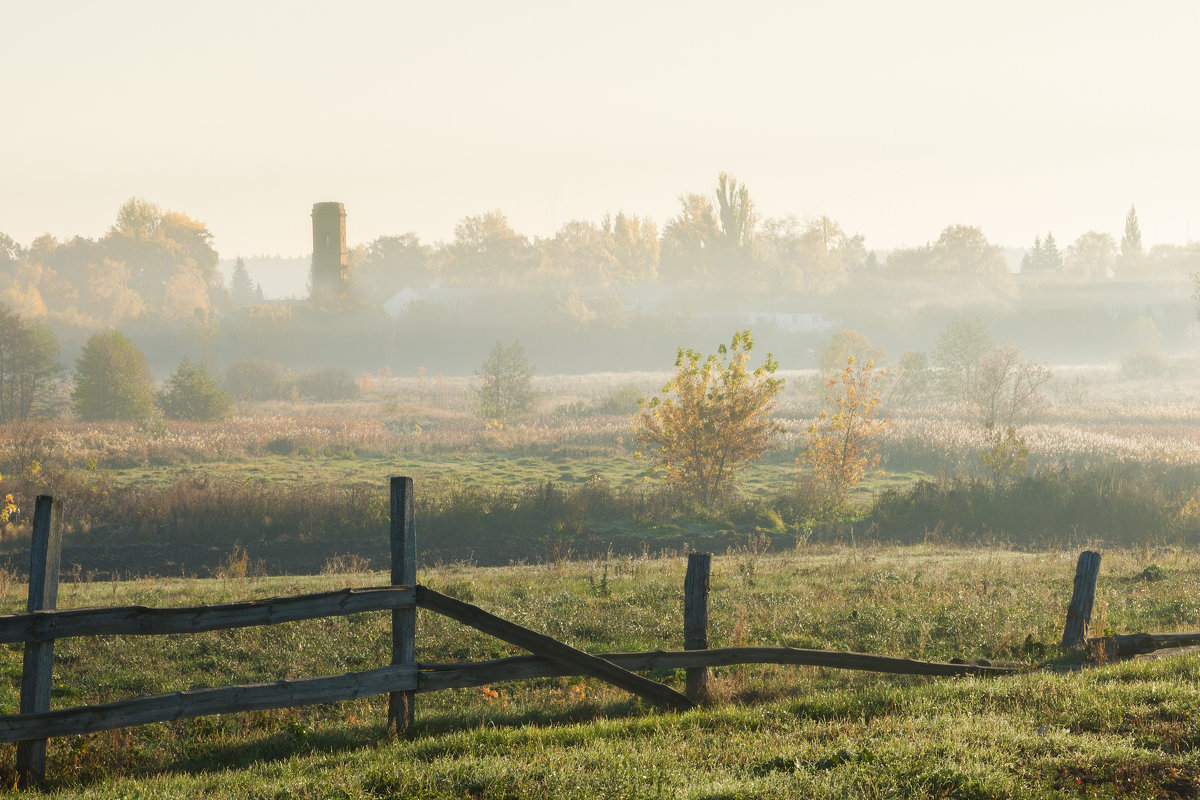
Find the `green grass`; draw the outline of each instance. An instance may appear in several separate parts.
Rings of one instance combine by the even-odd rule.
[[[715,669],[716,706],[683,714],[662,714],[604,684],[581,678],[544,679],[420,695],[413,738],[391,742],[384,729],[386,698],[196,719],[51,741],[49,774],[53,795],[65,797],[791,797],[1195,797],[1200,790],[1200,658],[1182,657],[1068,673],[1048,672],[993,679],[918,679],[796,667],[749,666]],[[817,547],[779,555],[742,550],[715,558],[711,602],[711,646],[773,644],[859,650],[934,659],[987,656],[1039,663],[1053,656],[1070,590],[1076,552],[1033,553],[924,547]],[[63,640],[56,645],[54,708],[208,685],[338,673],[385,664],[391,648],[387,613],[186,636],[143,638],[100,637]],[[614,558],[600,561],[488,569],[449,565],[420,571],[422,582],[592,652],[680,647],[683,559]],[[1093,628],[1125,632],[1192,629],[1200,614],[1200,558],[1190,552],[1110,551],[1104,556]],[[160,606],[287,594],[383,580],[381,575],[213,580],[151,579],[129,582],[63,584],[59,607],[137,603]],[[480,660],[514,653],[514,649],[423,611],[419,621],[418,658],[424,661]],[[18,647],[0,649],[0,705],[15,710],[21,655]],[[11,586],[3,610],[19,610],[22,587]],[[13,746],[0,747],[2,770],[12,770]],[[681,670],[651,675],[681,687]]]

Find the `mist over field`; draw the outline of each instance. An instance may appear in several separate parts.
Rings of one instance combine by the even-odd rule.
[[[1187,0],[787,3],[310,2],[8,3],[0,14],[6,116],[0,127],[0,618],[0,786],[42,786],[55,797],[381,798],[1200,797],[1200,291],[1200,118],[1193,103],[1200,4]]]

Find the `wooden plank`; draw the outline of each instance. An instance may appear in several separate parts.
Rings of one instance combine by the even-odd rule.
[[[675,710],[686,710],[694,707],[693,702],[671,688],[639,676],[605,659],[588,654],[554,639],[493,615],[477,607],[436,592],[424,586],[417,586],[417,606],[442,614],[509,643],[523,648],[565,666],[575,674],[591,675],[635,694],[660,707]]]
[[[44,495],[36,498],[31,544],[31,566],[29,579],[28,612],[56,608],[61,548],[63,507],[61,502]],[[20,711],[23,716],[49,711],[53,668],[53,641],[25,643],[20,703]],[[55,731],[49,731],[39,737],[22,737],[26,741],[18,741],[16,760],[18,783],[24,789],[44,782],[47,751],[47,738]]]
[[[321,593],[188,607],[158,608],[135,606],[39,611],[24,614],[0,616],[0,642],[43,641],[85,635],[156,635],[199,632],[278,623],[372,611],[415,608],[415,592],[411,586],[389,586],[343,590]]]
[[[390,482],[390,526],[391,578],[394,585],[416,586],[415,515],[414,511],[413,480],[407,477],[393,477]],[[416,609],[393,610],[392,621],[393,643],[391,665],[414,665],[416,660]],[[391,692],[388,705],[388,729],[394,733],[408,731],[415,722],[415,692]]]
[[[34,737],[72,735],[215,714],[290,707],[347,700],[387,693],[398,689],[411,690],[417,686],[416,666],[387,667],[342,675],[200,689],[130,699],[99,705],[0,717],[0,741],[5,742]]]
[[[1121,634],[1105,637],[1093,637],[1087,639],[1088,645],[1098,645],[1104,648],[1104,652],[1111,658],[1117,658],[1154,652],[1166,649],[1181,648],[1200,644],[1200,633],[1194,632],[1152,634],[1146,633]]]
[[[800,665],[913,675],[944,676],[998,676],[1028,671],[1023,667],[962,663],[927,662],[909,659],[839,651],[827,651],[780,647],[741,647],[712,649],[701,651],[652,651],[629,653],[602,653],[595,656],[625,669],[638,671],[755,664]],[[503,681],[583,674],[573,668],[540,656],[519,656],[492,661],[457,664],[420,664],[418,692],[486,685]]]
[[[708,600],[712,557],[712,553],[690,553],[688,559],[684,588],[684,650],[708,650]],[[685,694],[695,701],[707,701],[709,697],[709,671],[707,667],[696,667],[687,669]]]
[[[1101,558],[1101,553],[1093,551],[1085,551],[1079,556],[1075,577],[1072,597],[1068,610],[1061,647],[1070,648],[1082,645],[1086,642],[1087,628],[1091,618]]]

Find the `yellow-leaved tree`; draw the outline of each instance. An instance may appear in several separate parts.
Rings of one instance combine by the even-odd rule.
[[[840,375],[827,380],[826,407],[808,431],[808,447],[805,456],[823,500],[824,512],[829,515],[844,512],[851,489],[859,483],[868,471],[877,467],[880,461],[879,438],[891,424],[890,419],[877,416],[880,400],[878,385],[884,374],[870,359],[860,366],[850,356]]]
[[[706,509],[712,509],[732,491],[737,471],[769,450],[782,427],[771,418],[776,396],[783,386],[783,380],[773,376],[779,365],[770,353],[761,366],[751,369],[748,363],[754,344],[749,329],[735,333],[730,346],[720,345],[718,353],[704,358],[698,351],[679,348],[675,375],[664,385],[661,395],[644,402],[644,407],[636,421],[636,437],[645,457],[673,484]]]

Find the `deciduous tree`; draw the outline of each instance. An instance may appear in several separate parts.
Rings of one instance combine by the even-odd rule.
[[[44,326],[28,322],[7,306],[0,304],[0,424],[29,417],[49,396],[61,369],[57,361],[59,350],[58,343],[52,332]]]
[[[104,420],[140,420],[151,416],[155,403],[155,381],[147,366],[145,357],[132,341],[116,331],[94,334],[84,346],[76,365],[74,390],[72,395],[76,414],[85,421]]]
[[[1120,244],[1120,251],[1119,266],[1120,270],[1127,275],[1135,274],[1142,265],[1144,258],[1141,233],[1135,206],[1131,205],[1125,221],[1124,232]]]
[[[532,384],[535,368],[529,364],[525,351],[518,341],[507,347],[498,341],[477,373],[483,382],[476,394],[477,412],[484,419],[508,420],[524,412],[532,405],[535,395]]]
[[[840,375],[829,380],[825,400],[826,408],[808,430],[808,447],[804,457],[825,500],[825,512],[830,515],[844,511],[851,489],[861,481],[868,471],[877,467],[880,461],[879,440],[891,421],[877,416],[880,399],[878,388],[884,372],[877,369],[871,360],[861,364],[851,357],[847,361]]]
[[[735,333],[730,346],[720,345],[717,354],[705,358],[695,350],[679,348],[675,374],[664,386],[660,396],[649,399],[636,421],[636,437],[646,457],[663,473],[668,481],[685,492],[703,507],[711,509],[731,492],[737,471],[769,450],[782,429],[771,417],[777,395],[785,382],[773,376],[779,366],[773,355],[768,354],[763,364],[753,369],[748,366],[753,343],[749,329]]]

